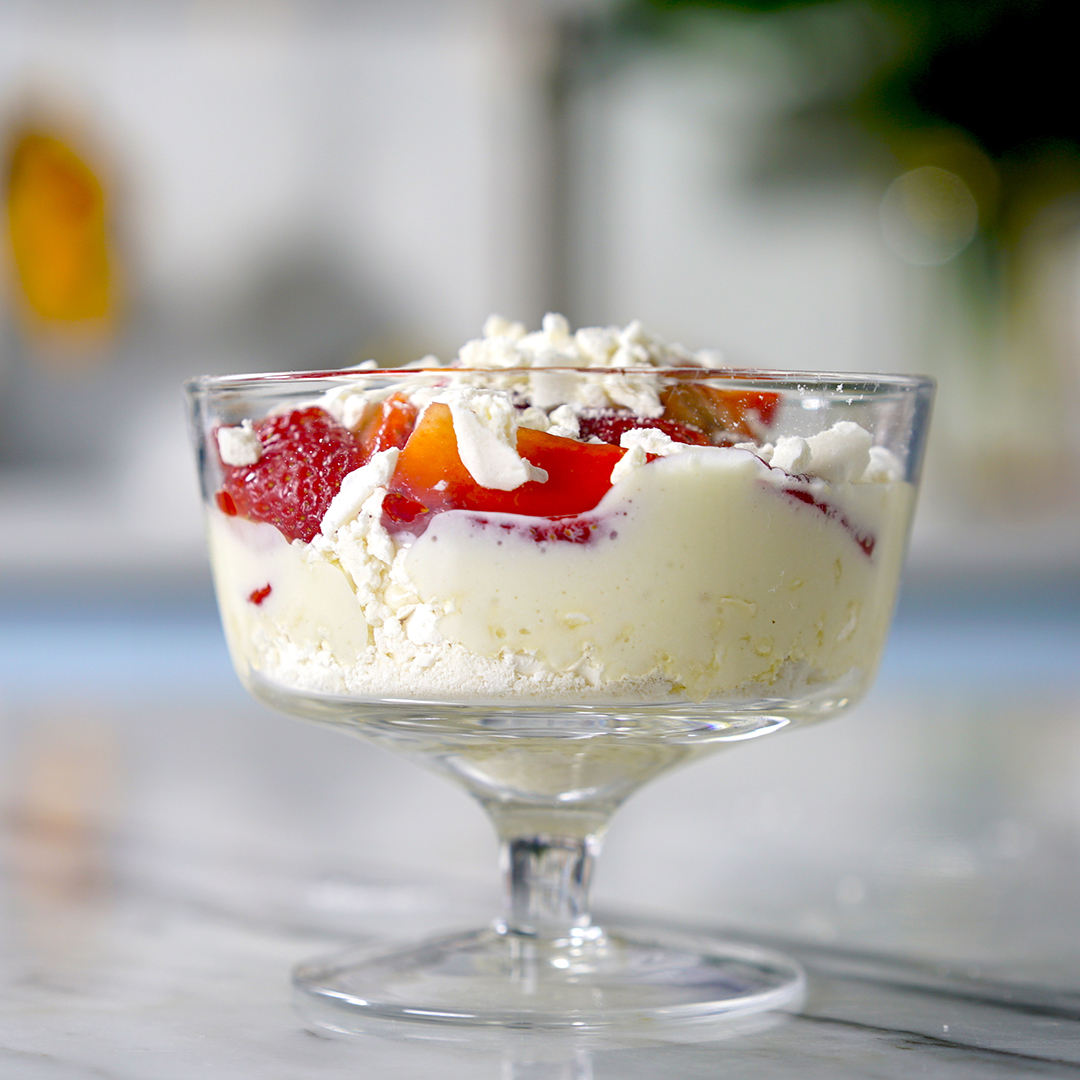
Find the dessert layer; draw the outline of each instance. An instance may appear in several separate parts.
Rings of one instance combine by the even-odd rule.
[[[382,523],[383,486],[362,485],[349,514],[336,513],[330,535],[289,543],[274,527],[210,511],[211,550],[226,633],[237,664],[296,690],[371,698],[601,702],[739,701],[797,697],[848,677],[869,678],[884,643],[903,552],[913,489],[884,469],[867,468],[857,480],[808,480],[769,466],[748,449],[691,446],[626,471],[595,509],[553,529],[550,519],[457,510],[436,514],[420,536],[388,533]]]

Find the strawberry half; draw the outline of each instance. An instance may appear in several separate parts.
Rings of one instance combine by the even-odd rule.
[[[263,448],[259,462],[249,466],[230,466],[222,463],[223,485],[217,496],[217,504],[223,512],[274,525],[288,539],[309,542],[317,535],[322,518],[346,475],[365,463],[367,456],[364,449],[349,431],[322,409],[315,406],[265,418],[254,426]]]

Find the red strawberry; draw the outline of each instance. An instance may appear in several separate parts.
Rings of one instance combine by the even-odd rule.
[[[382,525],[392,534],[406,532],[418,536],[425,530],[429,521],[430,509],[416,500],[397,492],[389,491],[384,498],[382,506]]]
[[[251,520],[274,524],[288,540],[300,539],[309,543],[318,532],[321,520],[346,475],[362,465],[366,459],[365,451],[350,432],[319,407],[308,407],[290,413],[268,417],[254,426],[263,447],[259,462],[249,466],[223,466],[223,488],[217,495],[217,504],[224,512],[237,514]]]

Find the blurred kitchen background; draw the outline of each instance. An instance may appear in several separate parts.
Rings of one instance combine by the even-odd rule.
[[[448,358],[494,310],[535,325],[546,310],[562,310],[575,325],[640,320],[673,341],[724,349],[734,363],[793,368],[930,372],[942,382],[928,480],[915,542],[914,573],[1080,574],[1080,127],[1065,80],[1063,4],[796,0],[258,0],[1,0],[0,5],[0,120],[7,196],[0,348],[0,581],[22,585],[140,571],[140,589],[205,577],[178,387],[187,374],[406,361],[430,351]]]
[[[448,359],[493,311],[536,325],[547,310],[562,310],[574,325],[641,321],[672,341],[720,348],[739,366],[932,373],[941,387],[904,597],[881,685],[865,714],[747,751],[746,867],[770,858],[784,895],[820,901],[797,932],[835,934],[884,894],[873,883],[915,866],[905,904],[952,889],[948,927],[917,940],[928,953],[949,939],[962,956],[1005,947],[1000,927],[1027,925],[1057,962],[1071,922],[1003,902],[980,923],[964,890],[990,879],[1015,900],[1029,871],[1071,865],[1045,904],[1074,913],[1080,860],[1080,744],[1076,737],[1080,586],[1080,132],[1067,4],[1045,0],[827,0],[0,0],[0,150],[4,182],[0,338],[0,802],[15,826],[69,839],[100,874],[19,871],[22,888],[51,900],[106,886],[117,837],[172,833],[172,843],[252,850],[255,834],[342,861],[347,850],[475,868],[493,884],[494,845],[478,812],[443,782],[356,748],[366,787],[353,789],[335,735],[274,718],[246,700],[230,673],[213,607],[180,385],[191,374],[408,361],[431,351]],[[660,836],[660,806],[677,807],[688,789],[657,784],[616,828],[608,881],[662,905],[688,897],[675,886],[695,852]],[[695,910],[770,911],[759,889],[706,875]],[[698,768],[692,813],[707,819],[720,761]],[[643,879],[633,850],[671,864]],[[832,789],[832,809],[815,804],[815,769]],[[820,890],[802,871],[823,864]],[[891,826],[894,847],[870,850]],[[888,749],[910,738],[910,758]]]

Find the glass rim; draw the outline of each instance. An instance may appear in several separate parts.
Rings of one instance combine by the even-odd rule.
[[[731,367],[717,368],[686,365],[673,367],[598,367],[554,366],[470,367],[344,368],[195,376],[185,381],[185,390],[192,395],[263,390],[276,386],[282,387],[367,380],[401,380],[418,377],[448,377],[472,374],[490,376],[530,376],[540,374],[585,375],[609,377],[691,377],[731,383],[742,389],[763,388],[794,393],[806,392],[827,393],[843,397],[858,396],[881,396],[893,393],[928,391],[934,388],[935,380],[925,375],[857,372],[833,372]]]

